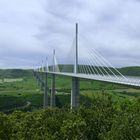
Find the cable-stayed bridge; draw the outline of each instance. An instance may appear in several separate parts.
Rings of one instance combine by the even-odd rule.
[[[47,92],[47,75],[50,74],[52,75],[52,81],[51,100],[51,106],[55,106],[55,75],[62,75],[72,77],[71,103],[71,107],[77,107],[79,103],[79,79],[81,78],[94,80],[108,82],[116,84],[129,85],[129,86],[140,87],[140,78],[136,77],[129,76],[125,76],[117,69],[111,64],[98,52],[92,47],[93,48],[86,48],[86,49],[78,47],[78,24],[76,24],[76,34],[75,36],[71,47],[66,58],[64,58],[63,62],[58,62],[56,56],[55,50],[53,50],[53,60],[52,64],[49,65],[47,59],[46,59],[44,64],[42,63],[40,67],[34,70],[34,74],[39,81],[43,84],[45,88],[44,101],[44,106],[47,106],[48,101]],[[45,84],[42,80],[40,76],[41,74],[45,74],[46,75],[46,79]]]

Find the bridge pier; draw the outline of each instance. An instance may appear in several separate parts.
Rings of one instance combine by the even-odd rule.
[[[39,72],[37,72],[36,74],[36,78],[39,88],[41,84],[40,81]]]
[[[37,79],[36,77],[37,81],[39,88],[41,85],[40,75],[38,71],[36,75],[37,75]]]
[[[45,79],[44,92],[44,107],[45,109],[48,105],[48,75],[49,74],[45,73]]]
[[[51,104],[50,103],[51,107],[54,107],[55,105],[55,74],[52,74],[51,88],[51,98],[50,102]]]
[[[72,77],[72,84],[71,99],[71,109],[77,108],[79,105],[79,78],[75,77]],[[76,22],[76,39],[75,54],[75,58],[74,69],[74,73],[77,74],[78,72],[78,25]]]
[[[72,77],[72,84],[71,97],[71,109],[73,109],[78,108],[79,104],[79,78],[75,77]]]
[[[43,77],[44,73],[42,72],[41,71],[40,76],[41,87],[41,91],[43,91],[44,86]]]

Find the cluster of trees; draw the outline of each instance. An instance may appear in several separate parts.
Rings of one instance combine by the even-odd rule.
[[[73,111],[66,108],[48,108],[33,112],[26,112],[16,111],[9,115],[4,114],[0,112],[0,139],[6,140],[11,139],[27,139],[31,140],[32,139],[37,140],[41,139],[48,140],[100,140],[136,140],[140,139],[140,99],[126,100],[119,102],[114,102],[111,96],[105,94],[101,96],[95,96],[93,100],[93,105],[88,107],[82,106],[78,109]]]
[[[21,98],[10,96],[0,96],[0,111],[3,111],[10,110],[10,109],[18,107],[23,106],[26,104],[26,101],[21,99]]]

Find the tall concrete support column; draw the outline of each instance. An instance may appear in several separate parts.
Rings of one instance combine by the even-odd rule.
[[[37,72],[37,81],[39,88],[41,84],[40,81],[39,72]]]
[[[48,74],[46,72],[45,75],[45,79],[44,92],[44,107],[45,109],[48,105],[48,80],[47,82],[48,78]]]
[[[51,102],[50,102],[52,107],[56,106],[55,105],[55,74],[52,74],[52,78],[51,89]]]
[[[79,93],[80,95],[79,90],[79,79],[76,77],[72,77],[72,84],[71,97],[71,109],[76,109],[79,105]]]
[[[33,75],[36,79],[36,73],[33,69]]]
[[[42,92],[44,88],[44,79],[43,81],[44,73],[42,72],[40,72],[40,76],[41,88]]]

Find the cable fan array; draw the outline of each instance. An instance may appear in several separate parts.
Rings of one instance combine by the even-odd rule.
[[[125,76],[116,68],[103,57],[95,48],[88,47],[84,48],[86,47],[83,48],[78,50],[78,70],[76,75],[78,75],[78,77],[92,79],[96,80],[105,81],[116,83],[132,85],[136,85],[140,86],[140,80],[138,79],[126,76]],[[62,63],[64,64],[58,63],[55,53],[56,52],[54,52],[52,65],[48,65],[47,58],[45,66],[42,65],[42,68],[39,68],[40,71],[44,71],[51,72],[66,74],[66,73],[72,76],[75,76],[74,70],[75,58],[76,53],[75,51],[75,47],[76,41],[75,36],[72,43],[72,44],[64,61],[66,62]]]

